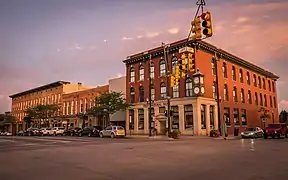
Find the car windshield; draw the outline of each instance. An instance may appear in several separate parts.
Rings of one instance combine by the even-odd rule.
[[[124,128],[120,126],[119,127],[118,125],[117,130],[124,130]]]
[[[61,130],[65,128],[63,127],[59,127],[60,128],[57,128]]]
[[[282,126],[279,124],[270,124],[269,123],[268,128],[280,128]]]
[[[257,129],[255,128],[246,128],[246,131],[255,131]]]

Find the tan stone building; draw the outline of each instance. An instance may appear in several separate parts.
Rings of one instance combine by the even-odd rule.
[[[38,87],[9,96],[12,100],[12,104],[11,111],[12,115],[15,116],[18,124],[17,129],[21,129],[25,128],[25,122],[24,124],[23,119],[25,116],[25,110],[28,108],[41,104],[45,105],[46,104],[56,104],[62,107],[62,99],[64,94],[66,94],[77,91],[82,90],[88,89],[90,88],[84,86],[83,87],[81,83],[78,83],[74,84],[69,82],[63,81],[59,81]],[[60,108],[58,114],[57,112],[57,117],[60,117],[62,114],[62,108]]]
[[[97,116],[89,115],[85,115],[90,108],[94,106],[95,102],[95,98],[100,95],[100,93],[108,92],[109,89],[107,84],[103,86],[99,86],[95,88],[88,89],[76,91],[71,93],[63,94],[62,103],[62,114],[61,118],[64,126],[67,124],[72,127],[80,127],[91,125],[96,126],[107,126],[107,121],[106,123],[102,121],[101,117],[98,118]]]

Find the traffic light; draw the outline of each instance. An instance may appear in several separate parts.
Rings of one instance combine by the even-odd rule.
[[[188,71],[193,72],[195,71],[195,54],[193,53],[188,53]]]
[[[193,33],[196,35],[192,36],[192,40],[201,40],[202,38],[201,25],[201,21],[200,17],[196,17],[191,23],[192,27],[192,33]]]
[[[180,79],[180,69],[179,65],[176,65],[175,70],[175,77],[176,81],[178,79]]]
[[[173,87],[174,87],[176,83],[176,79],[175,76],[171,75],[173,76],[170,76],[170,86]]]
[[[180,59],[178,61],[179,68],[182,72],[185,68],[183,65],[185,64],[186,57],[186,54],[184,53],[182,53]]]
[[[211,37],[213,35],[212,28],[212,22],[211,13],[207,11],[207,12],[202,14],[201,17],[203,20],[202,25],[204,29],[203,30],[203,34],[207,37]]]

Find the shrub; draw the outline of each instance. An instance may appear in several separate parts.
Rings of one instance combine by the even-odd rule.
[[[219,137],[220,135],[219,131],[217,130],[211,130],[210,133],[210,137]]]

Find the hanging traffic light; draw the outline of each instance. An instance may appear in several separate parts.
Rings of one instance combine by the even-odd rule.
[[[196,17],[191,23],[192,27],[192,33],[194,33],[193,37],[192,35],[192,40],[201,40],[202,38],[201,25],[201,21],[200,17]]]
[[[180,69],[179,65],[176,65],[175,70],[175,78],[177,82],[177,79],[180,79]]]
[[[170,86],[173,87],[174,87],[176,83],[176,79],[175,76],[171,75],[173,76],[170,76]]]
[[[195,71],[195,54],[193,53],[188,53],[188,71],[193,72]]]
[[[203,34],[207,37],[211,37],[213,35],[212,28],[212,22],[211,13],[207,11],[207,12],[202,14],[201,17],[203,20],[202,25],[204,29],[203,30]]]

